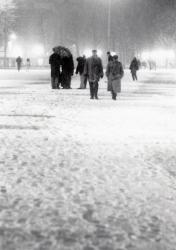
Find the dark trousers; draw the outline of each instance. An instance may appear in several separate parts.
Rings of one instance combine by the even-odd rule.
[[[98,98],[98,90],[99,86],[98,81],[94,82],[89,82],[90,88],[90,96],[93,100],[93,98]]]
[[[61,83],[61,84],[64,89],[70,89],[71,87],[71,77],[70,73],[66,72],[62,72]]]
[[[52,89],[56,89],[59,88],[60,82],[60,70],[59,72],[58,67],[52,66],[51,69],[51,85]]]
[[[17,68],[19,72],[21,69],[21,63],[17,63]]]
[[[58,77],[51,77],[51,83],[52,89],[58,89],[59,87],[59,81]]]
[[[136,70],[132,70],[131,72],[133,80],[133,81],[137,80],[137,71]]]

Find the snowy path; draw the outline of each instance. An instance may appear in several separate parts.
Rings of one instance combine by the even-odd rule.
[[[168,250],[174,250],[176,245],[176,145],[176,75],[173,71],[157,72],[140,72],[141,81],[136,84],[132,83],[128,72],[123,82],[123,91],[116,102],[112,101],[106,90],[106,82],[102,81],[99,94],[100,101],[89,100],[89,90],[76,90],[79,84],[77,79],[73,79],[73,90],[50,90],[48,71],[35,71],[18,73],[13,71],[0,71],[0,207],[0,250]]]

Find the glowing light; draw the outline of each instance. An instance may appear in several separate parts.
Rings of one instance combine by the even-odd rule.
[[[38,65],[41,66],[44,64],[44,60],[41,58],[39,59],[38,60]]]
[[[167,54],[167,58],[172,60],[173,58],[173,61],[176,57],[175,52],[172,50],[168,50]]]
[[[97,50],[97,54],[100,58],[101,57],[103,53],[102,50]]]
[[[160,48],[155,50],[149,51],[144,51],[141,55],[141,59],[146,61],[150,61],[150,60],[154,61],[159,65],[165,65],[166,63],[166,62],[175,60],[176,59],[176,55],[174,51],[175,50],[170,50],[160,49]]]
[[[90,49],[86,49],[83,54],[87,57],[90,57],[92,54],[92,50]]]
[[[150,53],[147,51],[143,51],[145,52],[142,52],[141,56],[142,60],[149,60],[150,58]]]
[[[43,56],[44,54],[44,49],[43,45],[37,44],[39,45],[35,45],[32,49],[31,53],[33,54],[31,55],[38,56]]]
[[[14,40],[13,41],[17,40],[17,35],[14,33],[13,32],[10,36],[10,40]]]
[[[111,56],[113,56],[117,55],[117,53],[113,51],[111,52]]]

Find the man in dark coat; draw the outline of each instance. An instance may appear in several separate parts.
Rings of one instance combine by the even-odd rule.
[[[139,69],[139,65],[138,61],[136,57],[134,57],[130,65],[130,68],[133,80],[133,81],[137,80],[136,81],[138,80],[137,76],[137,72]]]
[[[98,99],[98,93],[99,81],[101,77],[102,79],[104,74],[103,72],[103,68],[101,59],[97,56],[97,50],[93,50],[92,52],[92,56],[91,57],[87,59],[84,70],[84,75],[88,78],[90,86],[90,98],[93,99]]]
[[[49,61],[49,63],[51,67],[51,83],[52,89],[56,89],[58,88],[59,90],[60,86],[59,88],[60,82],[60,71],[61,59],[58,53],[57,54],[57,49],[55,48],[53,48],[53,52],[55,52],[50,56]]]
[[[86,57],[84,55],[83,57],[79,57],[77,58],[77,62],[78,62],[76,70],[76,74],[79,74],[80,76],[80,85],[79,89],[85,89],[87,84],[86,77],[84,75],[84,69],[86,61]]]
[[[66,53],[65,56],[63,54],[62,63],[61,61],[62,69],[62,87],[65,89],[70,89],[71,87],[71,78],[74,72],[74,64],[72,55],[69,55],[69,57]]]
[[[22,62],[22,58],[20,56],[16,58],[17,68],[19,72],[21,69]]]

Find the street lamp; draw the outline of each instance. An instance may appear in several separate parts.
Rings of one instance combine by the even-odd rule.
[[[107,43],[108,47],[108,50],[112,49],[111,48],[111,14],[112,4],[112,0],[108,0],[108,27],[107,31],[108,45]]]

